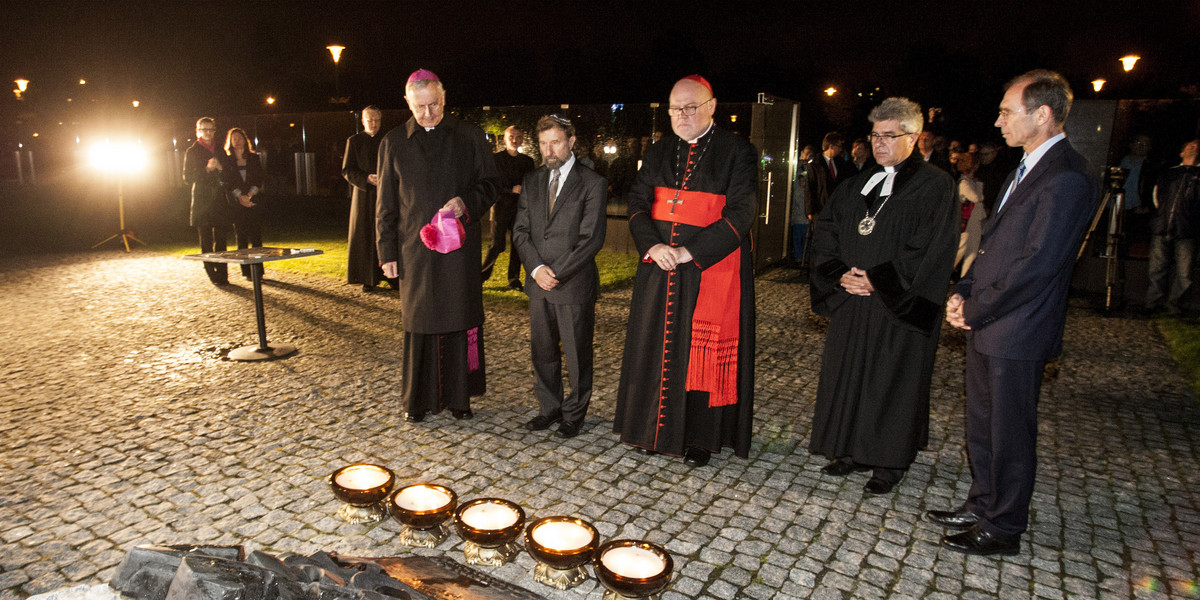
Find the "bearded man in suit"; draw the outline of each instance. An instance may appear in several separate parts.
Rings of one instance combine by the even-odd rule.
[[[592,392],[595,310],[599,284],[595,256],[603,246],[606,228],[605,214],[607,181],[577,160],[571,149],[576,141],[574,128],[570,121],[558,115],[548,115],[538,120],[537,129],[544,166],[524,176],[513,231],[513,244],[528,274],[524,289],[529,297],[532,360],[535,372],[535,391],[539,404],[539,413],[524,426],[530,430],[543,430],[561,420],[557,435],[563,438],[575,437],[581,431]],[[564,397],[561,369],[562,355],[566,356],[571,392]]]

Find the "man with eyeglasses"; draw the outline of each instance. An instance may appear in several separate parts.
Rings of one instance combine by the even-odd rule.
[[[738,457],[748,457],[752,430],[755,309],[750,229],[756,216],[757,188],[756,150],[745,139],[715,126],[713,119],[716,103],[710,83],[694,74],[678,81],[670,92],[668,109],[674,134],[650,146],[628,196],[630,230],[642,259],[637,269],[613,427],[623,441],[645,452],[682,456],[689,465],[699,467],[728,445]]]
[[[928,510],[926,520],[962,532],[942,537],[943,547],[970,555],[1019,554],[1021,536],[1027,528],[1036,472],[1037,406],[1045,361],[1060,354],[1065,323],[1068,290],[1079,245],[1099,203],[1098,189],[1085,159],[1066,141],[1063,126],[1074,97],[1066,80],[1055,72],[1035,69],[1009,82],[995,123],[1009,146],[1025,150],[1020,165],[1004,184],[996,208],[985,223],[979,255],[946,303],[946,321],[967,332],[966,367],[966,442],[973,480],[964,503],[953,510]]]
[[[872,149],[877,166],[841,183],[816,222],[812,243],[811,298],[813,312],[830,318],[819,379],[809,450],[830,460],[821,470],[828,476],[843,477],[855,472],[872,472],[863,489],[866,494],[887,494],[894,489],[928,439],[929,392],[941,322],[941,309],[958,242],[960,217],[953,178],[913,152],[924,123],[920,105],[905,98],[888,98],[870,112]]]
[[[544,166],[524,176],[513,231],[513,244],[528,274],[525,289],[529,299],[531,353],[535,375],[534,391],[539,404],[539,413],[524,425],[528,430],[541,431],[560,421],[557,437],[572,438],[581,432],[592,393],[595,310],[599,281],[595,257],[603,246],[606,230],[607,180],[582,164],[571,152],[576,140],[574,127],[569,120],[558,115],[547,115],[538,120],[537,131]],[[571,392],[564,396],[561,366],[565,354],[571,385]]]
[[[398,278],[403,312],[404,346],[402,370],[402,397],[409,422],[422,422],[427,415],[448,408],[456,419],[471,419],[470,398],[484,394],[486,386],[482,325],[481,236],[480,219],[494,201],[500,182],[486,137],[480,129],[445,113],[445,93],[441,82],[433,72],[421,68],[408,77],[405,96],[413,117],[384,136],[380,144],[377,213],[377,251],[385,277]],[[443,253],[425,244],[422,229],[441,211],[452,211],[462,234],[461,247]]]
[[[215,121],[210,117],[203,117],[196,122],[197,140],[186,150],[183,171],[184,182],[191,187],[190,225],[197,228],[201,253],[221,252],[226,250],[227,239],[232,220],[229,204],[221,178],[227,157],[223,150],[219,151],[215,138],[216,130]],[[226,263],[204,262],[205,272],[214,285],[228,285],[228,272]]]
[[[347,284],[361,284],[363,292],[371,292],[377,284],[384,280],[375,249],[375,218],[378,175],[376,173],[382,114],[379,108],[372,105],[363,109],[361,115],[363,130],[347,139],[342,168],[342,176],[352,187],[347,254]]]

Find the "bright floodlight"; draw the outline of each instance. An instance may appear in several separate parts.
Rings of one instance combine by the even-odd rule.
[[[23,93],[27,91],[27,87],[29,83],[29,80],[23,79],[16,79],[15,82],[19,91]]]
[[[1100,92],[1107,80],[1103,79],[1096,79],[1091,82],[1095,92]]]
[[[1128,55],[1119,59],[1123,66],[1124,71],[1128,72],[1132,70],[1137,62],[1141,57],[1137,55]]]
[[[148,158],[143,148],[138,144],[131,142],[112,143],[107,140],[93,145],[89,153],[90,162],[94,168],[101,171],[120,174],[128,174],[142,171],[147,166]]]
[[[827,96],[832,96],[836,94],[837,93],[837,89],[832,86],[824,90],[824,92]]]

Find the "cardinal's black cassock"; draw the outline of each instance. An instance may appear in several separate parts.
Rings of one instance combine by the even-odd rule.
[[[898,165],[889,187],[883,166],[859,174],[839,185],[815,226],[812,244],[812,306],[815,313],[830,317],[814,415],[810,451],[834,459],[848,457],[858,464],[891,469],[906,469],[927,441],[930,381],[961,218],[953,194],[953,181],[946,173],[914,155]],[[838,282],[851,267],[863,268],[875,290],[870,296],[849,295]],[[874,176],[876,185],[864,196],[863,190]],[[867,216],[874,222],[867,228]]]
[[[757,210],[756,151],[745,139],[714,126],[692,144],[672,135],[651,146],[628,196],[631,235],[643,260],[638,266],[632,300],[613,428],[627,444],[670,455],[682,456],[688,446],[716,452],[729,445],[740,458],[748,456],[752,429],[755,308],[750,231]],[[645,258],[649,249],[658,243],[686,247],[694,259],[668,272]]]

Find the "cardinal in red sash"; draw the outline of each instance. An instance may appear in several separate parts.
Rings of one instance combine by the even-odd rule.
[[[696,74],[677,82],[670,93],[669,110],[674,136],[666,136],[648,149],[635,182],[628,194],[631,233],[642,258],[636,275],[614,422],[622,441],[644,452],[683,456],[689,465],[703,466],[726,446],[745,459],[751,442],[755,313],[751,228],[757,208],[756,151],[747,140],[715,126],[713,119],[716,103],[710,83]]]

